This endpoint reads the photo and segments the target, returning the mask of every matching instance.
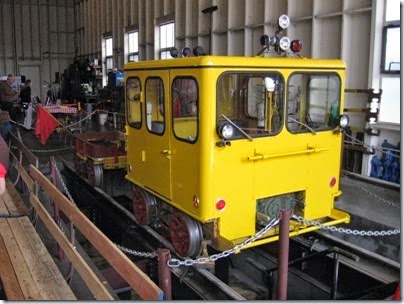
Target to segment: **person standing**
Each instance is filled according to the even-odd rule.
[[[31,81],[32,80],[28,79],[25,81],[25,85],[22,88],[20,94],[20,99],[21,105],[20,103],[21,108],[24,113],[24,128],[28,130],[32,129],[31,128],[32,122],[32,113],[33,111],[31,103]]]
[[[31,81],[32,80],[28,79],[25,81],[25,85],[21,88],[20,96],[20,100],[21,104],[20,105],[23,110],[27,109],[29,104],[31,103]]]
[[[19,92],[19,91],[12,88],[13,83],[15,82],[15,79],[14,75],[10,74],[7,76],[7,80],[0,81],[0,89],[1,109],[6,111],[9,112],[11,119],[15,120],[14,119],[14,113],[13,109],[14,107],[14,103],[17,99]]]

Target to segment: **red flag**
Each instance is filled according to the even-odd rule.
[[[39,106],[38,109],[36,126],[35,130],[35,134],[40,140],[41,144],[45,144],[48,138],[55,129],[57,127],[58,123],[54,117],[47,111],[41,106]]]

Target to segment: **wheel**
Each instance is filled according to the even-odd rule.
[[[85,175],[85,164],[83,160],[79,157],[76,154],[74,157],[74,167],[78,175],[83,176]]]
[[[132,203],[133,208],[133,212],[137,221],[141,225],[146,225],[153,224],[157,219],[157,211],[158,213],[157,203],[155,197],[144,190],[138,187],[134,187],[134,193]]]
[[[186,257],[188,256],[193,257],[201,253],[202,245],[201,247],[202,237],[203,239],[202,229],[199,223],[190,217],[184,214],[177,212],[171,214],[169,226],[171,241],[175,250],[181,256]]]
[[[103,170],[102,165],[94,165],[92,161],[88,161],[87,164],[87,178],[92,186],[96,187],[100,187],[102,185],[103,181]]]

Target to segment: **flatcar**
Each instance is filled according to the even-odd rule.
[[[196,47],[191,55],[188,47],[180,54],[174,49],[171,53],[174,58],[169,59],[127,63],[124,70],[127,152],[127,180],[133,183],[133,211],[139,224],[151,226],[170,239],[177,253],[183,256],[198,256],[206,243],[217,251],[228,250],[254,236],[284,209],[292,209],[295,215],[327,225],[349,223],[349,214],[334,208],[334,200],[342,193],[339,188],[343,131],[349,120],[343,115],[344,101],[345,63],[341,60],[325,60],[301,58],[298,54],[302,44],[297,40],[291,42],[286,36],[280,37],[284,24],[273,37],[261,36],[262,51],[256,56],[249,57],[204,55],[201,47]],[[279,240],[278,229],[274,227],[252,242],[247,243],[246,248]],[[291,219],[290,236],[318,229],[318,225],[310,226],[305,222]]]

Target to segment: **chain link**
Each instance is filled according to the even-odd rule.
[[[400,209],[401,207],[401,206],[396,204],[381,197],[380,197],[364,187],[360,185],[347,175],[348,174],[343,173],[343,177],[346,177],[352,184],[366,193],[371,196],[372,196],[378,200],[391,206]]]
[[[269,230],[273,228],[279,224],[280,218],[273,218],[265,227],[252,237],[241,243],[237,245],[233,248],[222,252],[218,254],[214,254],[208,257],[203,257],[196,259],[187,259],[183,261],[176,259],[170,259],[167,263],[168,266],[174,268],[181,266],[181,265],[186,266],[191,266],[197,264],[201,264],[214,261],[231,255],[237,253],[243,248],[259,238]]]
[[[367,144],[362,141],[359,140],[350,135],[345,132],[344,131],[344,135],[349,138],[354,142],[361,145],[366,148],[371,150],[371,151],[375,150],[380,152],[383,154],[387,155],[392,154],[390,151],[386,151],[377,147],[374,147]],[[395,155],[393,154],[394,157],[398,159],[400,159],[400,157],[399,155]]]
[[[137,251],[127,248],[115,243],[115,244],[121,251],[131,255],[140,257],[149,258],[154,258],[157,256],[156,252],[143,252]]]
[[[52,164],[54,167],[58,178],[63,189],[67,195],[73,206],[76,206],[76,204],[71,194],[66,185],[58,168],[56,162],[54,158],[52,160]]]
[[[398,229],[383,231],[373,231],[357,230],[347,229],[339,227],[333,226],[328,226],[319,222],[318,222],[311,220],[306,219],[300,216],[293,215],[292,218],[300,222],[304,222],[305,224],[315,226],[321,229],[329,230],[335,232],[347,234],[357,235],[364,236],[389,236],[393,235],[400,234],[400,230]]]

